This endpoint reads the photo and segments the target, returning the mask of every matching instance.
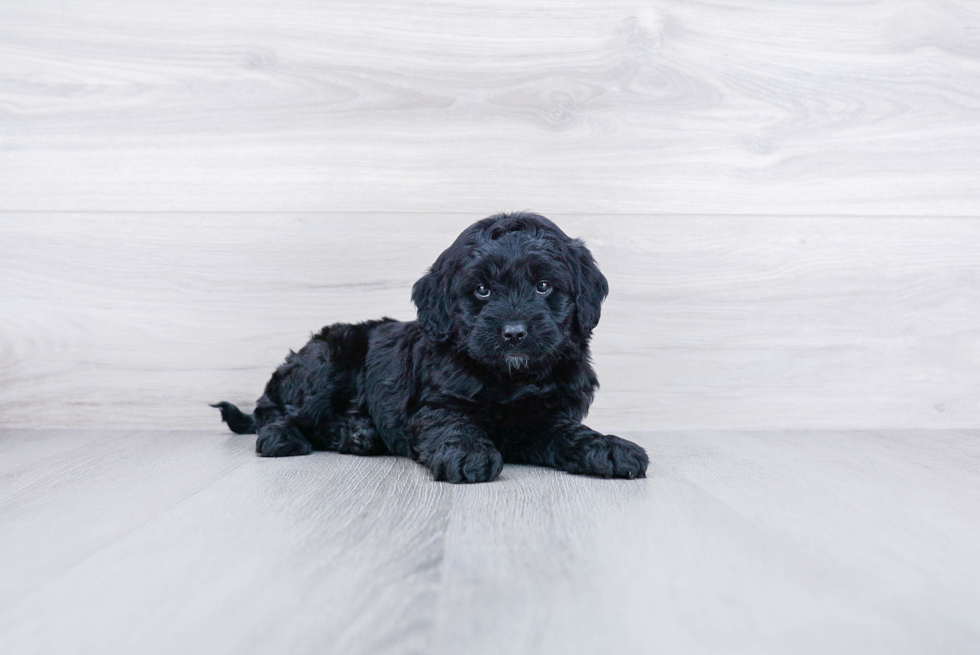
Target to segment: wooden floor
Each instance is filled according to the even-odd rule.
[[[459,487],[430,481],[419,465],[401,458],[361,458],[320,452],[306,458],[262,459],[252,453],[253,440],[216,429],[205,431],[5,431],[0,438],[0,650],[5,653],[422,653],[977,653],[980,641],[980,431],[742,432],[650,432],[625,434],[648,448],[652,462],[647,480],[609,482],[530,467],[507,466],[497,483]]]
[[[974,0],[143,0],[0,2],[0,655],[27,653],[775,653],[980,653],[980,3]],[[512,466],[493,484],[465,488],[435,484],[411,461],[336,456],[260,461],[247,438],[228,435],[207,403],[225,399],[250,407],[281,358],[324,324],[380,317],[412,320],[411,285],[463,228],[483,216],[519,208],[539,211],[588,244],[611,285],[592,347],[601,387],[588,421],[593,428],[640,440],[653,459],[647,480],[607,482]]]

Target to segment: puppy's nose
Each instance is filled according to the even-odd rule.
[[[513,345],[521,342],[526,337],[527,333],[526,325],[522,322],[510,322],[505,324],[504,325],[502,331],[503,338],[509,343]]]

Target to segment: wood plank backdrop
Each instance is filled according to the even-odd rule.
[[[92,211],[461,211],[480,215],[518,206],[546,212],[639,212],[753,214],[976,215],[980,166],[980,6],[972,0],[718,0],[707,4],[667,0],[466,0],[450,2],[419,0],[79,0],[34,0],[0,5],[1,209]]]
[[[599,430],[961,427],[980,426],[980,374],[980,221],[954,218],[752,217],[555,215],[569,232],[586,238],[610,282],[611,292],[593,342],[602,387],[591,418]],[[473,215],[315,214],[203,214],[9,213],[1,215],[0,304],[3,308],[0,411],[6,425],[20,427],[216,427],[217,413],[206,404],[222,399],[251,404],[289,348],[298,348],[321,324],[390,315],[411,320],[410,286]]]
[[[251,401],[283,354],[321,324],[387,314],[410,319],[409,286],[462,226],[495,211],[528,208],[543,212],[589,241],[613,284],[595,345],[603,390],[593,413],[611,428],[966,427],[980,425],[980,296],[977,271],[980,248],[980,4],[965,1],[799,2],[732,0],[706,4],[675,2],[412,2],[219,0],[37,2],[0,5],[0,422],[9,427],[136,426],[203,427],[213,420],[202,404],[218,398]]]

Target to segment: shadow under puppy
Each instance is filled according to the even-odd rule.
[[[435,479],[457,483],[491,481],[499,475],[504,461],[547,466],[578,474],[626,478],[644,477],[648,462],[646,452],[634,443],[595,431],[582,424],[599,383],[589,360],[589,339],[600,318],[600,305],[608,292],[607,282],[582,241],[567,237],[555,224],[540,215],[524,212],[491,216],[468,227],[413,287],[412,298],[418,309],[418,321],[401,322],[388,318],[355,324],[338,323],[324,328],[297,353],[291,353],[273,374],[251,416],[227,402],[218,403],[223,420],[237,433],[257,433],[256,451],[264,456],[306,455],[316,448],[360,455],[393,454],[413,458],[429,469]]]

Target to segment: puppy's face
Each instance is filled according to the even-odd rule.
[[[583,243],[567,238],[554,224],[539,215],[523,214],[500,215],[478,222],[462,233],[455,243],[441,255],[430,272],[413,287],[413,297],[419,309],[419,319],[426,332],[438,341],[452,340],[458,349],[487,367],[508,373],[545,368],[571,342],[587,343],[591,331],[598,322],[600,305],[607,292],[606,282]]]
[[[568,340],[574,311],[569,271],[561,263],[547,243],[518,232],[513,232],[477,247],[451,286],[451,291],[458,301],[454,303],[459,345],[472,358],[488,366],[506,368],[510,371],[534,367],[550,357]]]

